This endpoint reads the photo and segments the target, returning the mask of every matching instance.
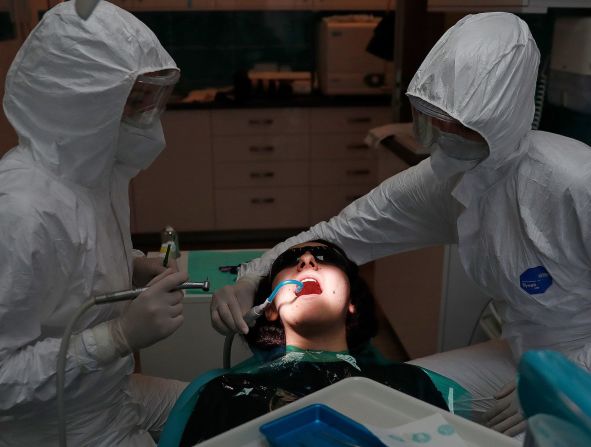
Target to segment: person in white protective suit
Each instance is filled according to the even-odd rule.
[[[413,109],[415,132],[421,143],[433,150],[430,158],[390,178],[327,222],[322,222],[280,244],[240,269],[237,284],[216,291],[211,308],[213,326],[222,333],[249,331],[242,317],[249,307],[257,279],[266,273],[276,256],[291,245],[320,238],[340,245],[358,265],[392,254],[433,245],[458,243],[461,262],[469,276],[502,307],[504,341],[495,341],[414,361],[418,365],[434,370],[460,383],[477,398],[491,398],[478,404],[485,410],[484,422],[493,429],[513,435],[524,429],[514,385],[515,364],[525,350],[542,348],[558,350],[591,371],[591,239],[591,147],[569,138],[531,129],[535,109],[534,96],[540,54],[525,22],[510,13],[488,13],[466,16],[444,34],[418,69],[407,91]]]
[[[166,100],[179,77],[179,69],[151,31],[132,15],[108,2],[101,2],[88,20],[83,22],[74,12],[74,2],[65,2],[49,10],[21,47],[7,75],[4,102],[5,114],[19,136],[19,144],[0,160],[0,392],[0,446],[54,446],[58,443],[56,407],[56,360],[65,326],[79,307],[92,296],[125,289],[148,283],[148,289],[131,302],[94,306],[83,316],[74,332],[67,355],[65,383],[65,406],[69,446],[155,446],[152,435],[162,429],[169,410],[186,384],[134,374],[133,352],[152,344],[174,332],[182,324],[182,292],[172,290],[187,279],[187,275],[158,265],[162,261],[133,256],[130,234],[128,188],[130,179],[153,161],[165,145],[160,119]]]

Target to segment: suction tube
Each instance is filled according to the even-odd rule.
[[[244,319],[249,327],[253,327],[256,320],[263,314],[264,310],[268,307],[282,287],[289,284],[294,284],[297,286],[295,290],[296,293],[300,292],[303,288],[304,284],[300,281],[294,280],[286,280],[279,283],[274,289],[269,297],[261,304],[253,307],[244,315]],[[226,336],[224,344],[223,361],[223,369],[229,369],[231,362],[231,350],[234,334],[231,334]]]

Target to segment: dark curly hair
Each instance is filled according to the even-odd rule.
[[[322,240],[308,241],[321,243],[336,250],[348,261],[344,271],[350,283],[350,302],[356,307],[356,313],[347,313],[346,324],[346,335],[349,352],[355,352],[364,348],[372,337],[377,334],[377,321],[375,314],[374,298],[366,282],[359,274],[358,266],[349,259],[341,248],[332,243]],[[256,324],[244,337],[251,350],[270,350],[285,345],[285,332],[281,320],[269,321],[264,314],[256,320]],[[266,275],[260,282],[254,298],[254,305],[261,304],[272,292],[272,283],[274,278]]]

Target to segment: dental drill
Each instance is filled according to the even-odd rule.
[[[134,299],[149,288],[147,287],[126,290],[108,293],[96,296],[91,298],[81,305],[75,314],[70,320],[65,330],[60,346],[57,362],[57,395],[58,417],[59,441],[60,447],[67,447],[67,430],[66,426],[64,402],[65,370],[66,356],[69,345],[71,334],[75,325],[82,315],[90,308],[95,305],[100,305]],[[172,289],[174,291],[178,290],[199,289],[208,292],[210,284],[208,280],[201,282],[185,282]]]
[[[257,319],[263,314],[265,310],[271,303],[281,288],[286,285],[291,284],[295,284],[296,286],[295,293],[299,293],[303,289],[304,285],[301,281],[295,280],[286,280],[279,283],[274,289],[269,297],[264,302],[259,305],[253,306],[243,317],[249,327],[253,327]],[[224,343],[223,356],[223,368],[227,370],[230,366],[231,360],[231,349],[234,336],[233,333],[226,336]]]

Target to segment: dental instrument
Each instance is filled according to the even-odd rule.
[[[286,280],[279,283],[274,289],[269,297],[264,302],[259,305],[253,306],[244,316],[245,321],[249,327],[253,327],[256,320],[262,315],[264,311],[271,303],[281,288],[286,285],[291,284],[295,284],[296,286],[295,293],[299,293],[303,289],[304,285],[301,281],[295,280]],[[230,366],[231,360],[231,348],[234,336],[234,333],[226,336],[224,343],[223,358],[223,368],[227,370]]]
[[[171,248],[171,244],[170,243],[167,247],[163,262],[163,266],[166,267],[168,267],[168,261],[170,253]]]
[[[85,312],[94,305],[98,305],[134,299],[149,287],[143,287],[127,290],[113,292],[96,296],[91,298],[84,303],[82,305],[70,320],[65,330],[62,338],[58,355],[56,376],[57,384],[58,427],[59,433],[59,443],[60,447],[67,447],[67,430],[65,418],[64,398],[65,374],[66,353],[69,346],[70,337],[76,323]],[[210,283],[207,279],[202,282],[185,282],[171,290],[201,289],[205,291],[209,290]]]

